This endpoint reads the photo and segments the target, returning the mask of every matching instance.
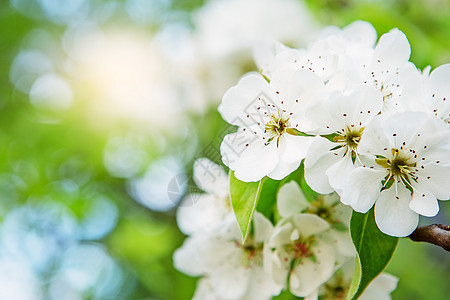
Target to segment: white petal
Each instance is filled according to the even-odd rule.
[[[360,300],[390,300],[392,299],[390,294],[397,288],[398,278],[390,274],[386,273],[382,273],[372,281],[362,295],[361,294]]]
[[[227,299],[238,299],[243,296],[246,292],[248,287],[249,277],[248,270],[241,268],[234,268],[233,266],[225,265],[218,268],[210,275],[210,279],[213,290],[218,295],[222,298]]]
[[[334,147],[334,143],[331,142],[324,138],[320,137],[321,138],[316,138],[314,142],[309,149],[308,154],[304,162],[305,170],[304,174],[307,184],[315,191],[322,194],[329,194],[335,190],[330,186],[328,177],[324,175],[327,169],[340,160],[339,155],[335,155],[334,153],[339,154],[335,151],[331,152],[330,149]]]
[[[359,41],[365,44],[370,47],[373,47],[375,43],[377,38],[377,34],[375,28],[370,23],[365,21],[357,20],[346,26],[343,30],[347,37],[353,40]]]
[[[390,142],[389,138],[383,130],[383,125],[386,121],[385,122],[385,117],[382,113],[381,115],[374,117],[364,130],[363,134],[360,141],[358,145],[358,152],[362,154],[383,154],[384,157],[389,153],[390,149],[384,150],[385,148],[389,148]]]
[[[189,237],[184,241],[183,245],[174,252],[173,259],[174,267],[178,270],[190,276],[198,276],[204,274],[208,270],[207,266],[203,260],[199,257],[198,248],[201,247],[202,243],[204,239],[201,237]]]
[[[247,293],[243,299],[248,300],[259,300],[270,299],[274,296],[280,293],[282,287],[274,282],[271,275],[265,272],[260,268],[255,268],[251,270],[251,276]]]
[[[424,169],[421,169],[420,176],[418,180],[419,184],[424,186],[434,194],[438,199],[442,200],[446,200],[450,199],[450,188],[449,190],[450,182],[450,165],[447,165],[431,163],[424,165]],[[448,155],[444,155],[443,157],[448,157]]]
[[[279,190],[277,196],[277,208],[279,213],[281,217],[286,218],[294,215],[298,213],[302,212],[308,208],[310,204],[309,204],[304,195],[300,189],[299,185],[295,181],[291,181],[282,186]]]
[[[375,49],[374,58],[376,61],[380,60],[380,63],[384,65],[398,65],[404,62],[408,61],[411,53],[411,49],[408,41],[404,33],[395,28],[388,33],[381,36],[379,41]]]
[[[216,295],[213,290],[209,279],[207,278],[202,278],[197,282],[197,286],[194,294],[192,300],[220,300]]]
[[[448,121],[450,118],[450,104],[448,100],[450,97],[449,77],[450,75],[450,64],[445,64],[435,69],[430,75],[426,83],[427,85],[427,90],[428,94],[424,96],[426,96],[428,102],[433,101],[434,108],[437,108],[437,116],[443,119]]]
[[[314,99],[321,91],[324,87],[323,81],[318,76],[311,72],[304,70],[281,69],[276,71],[273,75],[270,85],[272,86],[274,90],[278,91],[280,99],[285,101],[285,107],[288,112],[297,112],[302,110],[305,104]]]
[[[275,143],[270,143],[269,145],[265,145],[263,140],[250,141],[243,151],[239,147],[241,142],[234,139],[236,134],[230,134],[225,137],[221,145],[221,152],[224,163],[228,165],[231,169],[235,171],[235,176],[240,180],[247,182],[260,180],[274,169],[278,163],[279,157],[277,146]]]
[[[417,184],[413,180],[412,184],[414,188],[414,192],[413,193],[411,202],[409,204],[409,208],[419,214],[424,216],[431,217],[436,216],[439,211],[439,207],[438,202],[435,195],[427,189],[425,186]]]
[[[266,76],[271,77],[272,75],[270,67],[275,59],[276,54],[282,51],[290,49],[283,44],[277,41],[272,41],[270,42],[258,42],[253,48],[253,58],[259,70]]]
[[[280,159],[278,163],[274,169],[269,173],[266,175],[270,178],[276,180],[280,180],[284,178],[294,171],[299,167],[301,162],[300,160],[296,162],[290,163],[285,162]]]
[[[221,205],[218,199],[210,195],[204,194],[192,194],[187,196],[187,197],[196,199],[192,205],[186,206],[179,206],[177,210],[176,218],[178,226],[183,233],[189,235],[199,231],[212,229],[210,228],[222,221],[228,213],[225,204]]]
[[[281,249],[276,249],[272,254],[271,261],[270,259],[271,265],[270,269],[274,282],[283,287],[287,286],[286,285],[290,266],[290,261],[291,261],[289,256],[285,251]]]
[[[258,105],[258,97],[263,95],[271,102],[278,103],[277,96],[271,92],[268,82],[261,76],[251,74],[243,77],[237,85],[227,90],[218,109],[223,118],[230,124],[239,126],[255,124],[257,121],[251,117],[247,117],[248,113],[254,117],[255,109]]]
[[[221,144],[220,149],[222,160],[226,166],[227,166],[234,171],[239,164],[239,160],[244,152],[248,149],[247,143],[249,145],[259,141],[262,137],[253,133],[248,130],[243,130],[246,128],[239,128],[237,132],[226,135],[223,140]]]
[[[366,167],[359,167],[350,172],[350,177],[344,190],[341,199],[342,203],[352,206],[353,209],[359,212],[365,213],[371,208],[378,197],[382,186],[381,181],[386,175],[386,171],[384,170],[373,169]]]
[[[312,214],[298,214],[293,217],[293,221],[296,227],[299,231],[301,236],[306,238],[312,235],[314,235],[329,229],[329,223],[324,220],[316,215]]]
[[[329,183],[338,194],[342,194],[343,190],[346,185],[346,182],[350,179],[350,174],[355,168],[352,161],[350,155],[346,155],[326,170],[326,174],[329,180]]]
[[[269,242],[269,245],[274,248],[280,247],[291,242],[290,237],[293,227],[291,223],[287,222],[288,223],[279,222],[276,226],[274,230],[273,234]]]
[[[346,258],[355,256],[356,252],[355,248],[351,239],[350,232],[349,230],[343,231],[339,231],[334,229],[330,229],[329,231],[323,234],[323,239],[331,245],[335,245],[334,246],[339,254],[346,256]]]
[[[351,207],[343,204],[341,203],[340,203],[335,207],[334,212],[334,218],[338,220],[341,224],[343,224],[347,227],[351,226],[350,225],[350,221],[351,217],[353,211]]]
[[[221,197],[225,197],[228,195],[229,185],[229,180],[228,176],[223,168],[210,160],[206,158],[200,158],[195,161],[193,166],[194,180],[198,187],[199,187],[206,192],[212,194],[217,195]]]
[[[322,284],[330,278],[334,271],[335,255],[332,247],[322,241],[318,240],[312,251],[315,257],[316,262],[314,262],[310,259],[304,259],[301,264],[295,267],[292,272],[290,277],[291,281],[290,289],[291,293],[297,296],[302,297],[308,296]],[[293,278],[296,281],[292,281]]]
[[[305,297],[304,296],[304,300],[318,300],[319,294],[319,289],[317,289],[309,295]]]
[[[253,219],[254,231],[254,238],[255,242],[267,242],[272,234],[274,228],[271,222],[259,212],[255,212]]]
[[[381,111],[383,104],[383,96],[378,90],[371,86],[363,84],[352,86],[351,93],[343,93],[339,91],[335,91],[328,97],[322,99],[322,108],[316,112],[315,117],[318,121],[321,121],[322,126],[327,126],[331,128],[335,131],[343,131],[347,127],[356,126],[360,127],[365,126],[367,122],[377,115]],[[324,116],[325,112],[329,116]]]
[[[295,136],[290,134],[284,134],[282,138],[279,145],[280,149],[280,159],[288,163],[298,162],[305,158],[309,148],[315,139],[314,137]]]
[[[400,184],[398,187],[398,199],[396,196],[396,192],[394,186],[386,190],[382,191],[375,205],[375,220],[380,230],[384,233],[392,236],[396,236],[400,237],[407,236],[414,231],[418,224],[418,214],[409,208],[409,203],[411,199],[411,192]]]

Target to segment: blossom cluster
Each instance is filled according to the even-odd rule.
[[[405,34],[396,28],[381,36],[377,43],[376,30],[367,22],[357,21],[342,29],[328,28],[323,31],[321,37],[304,49],[292,49],[277,43],[270,55],[258,58],[260,73],[245,74],[237,85],[226,91],[218,110],[228,123],[237,126],[237,132],[225,136],[221,146],[222,159],[239,180],[247,182],[258,181],[266,176],[279,181],[303,165],[305,180],[312,189],[320,194],[337,193],[342,203],[350,206],[357,212],[365,213],[374,207],[376,224],[383,233],[396,237],[408,236],[418,225],[419,215],[431,217],[439,212],[438,200],[448,200],[450,196],[450,83],[450,64],[443,65],[430,72],[430,68],[420,71],[410,60],[411,49]]]
[[[344,299],[349,288],[354,268],[356,252],[353,247],[348,229],[351,209],[340,203],[337,193],[316,197],[313,201],[307,200],[296,181],[289,181],[280,188],[277,195],[277,205],[278,217],[270,219],[256,211],[253,219],[251,233],[244,242],[231,207],[228,176],[223,168],[204,158],[196,161],[194,165],[194,181],[205,193],[188,195],[177,211],[177,220],[180,230],[189,236],[181,247],[174,253],[174,264],[177,269],[191,276],[200,276],[193,299],[234,299],[250,300],[270,299],[286,288],[293,294],[309,300],[318,299]],[[360,299],[390,299],[390,294],[396,287],[397,279],[389,274],[382,274],[372,282]],[[188,205],[194,200],[196,205]]]
[[[376,32],[370,23],[357,21],[342,29],[330,27],[323,30],[319,39],[302,49],[293,49],[277,43],[254,52],[259,71],[245,74],[237,84],[226,91],[219,108],[220,115],[237,131],[224,136],[220,149],[223,163],[229,168],[233,177],[231,181],[223,168],[205,158],[196,161],[194,167],[194,182],[203,192],[189,194],[177,211],[177,222],[182,232],[189,236],[174,255],[174,267],[188,275],[200,277],[193,299],[269,299],[285,290],[303,299],[343,299],[348,296],[357,257],[349,231],[352,210],[365,214],[373,207],[376,225],[385,234],[397,237],[408,236],[417,227],[419,216],[435,216],[439,210],[438,200],[450,199],[450,106],[447,100],[450,96],[450,64],[421,71],[410,60],[411,49],[406,36],[396,28],[378,38]],[[268,177],[278,184],[273,207],[269,212],[256,209],[250,220],[250,228],[246,235],[235,218],[235,203],[230,194],[230,181],[245,185],[260,181],[263,187]],[[397,284],[397,278],[383,272],[367,286],[358,299],[389,299]]]

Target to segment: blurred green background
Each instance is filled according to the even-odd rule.
[[[215,69],[223,67],[216,57],[200,64],[192,53],[197,44],[189,39],[197,29],[193,14],[205,1],[189,0],[129,1],[85,0],[0,0],[0,299],[191,299],[197,281],[177,271],[172,267],[172,252],[183,243],[184,236],[177,229],[175,218],[176,205],[186,191],[178,183],[188,179],[193,161],[210,150],[216,153],[225,124],[216,110],[221,97],[213,92],[204,94],[203,89],[210,88]],[[412,50],[411,60],[421,69],[430,64],[433,68],[450,61],[450,2],[446,0],[309,0],[305,2],[317,24],[344,26],[357,19],[371,21],[380,36],[396,26],[408,36]],[[401,278],[392,299],[417,300],[449,299],[450,258],[445,251],[433,246],[402,239],[387,271]],[[244,72],[255,68],[250,60],[250,49],[233,61],[236,65],[225,85],[233,84]],[[423,218],[422,223],[450,223],[450,203],[440,202],[441,211],[436,218]]]

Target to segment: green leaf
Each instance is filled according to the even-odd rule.
[[[369,212],[365,214],[353,212],[350,225],[351,236],[357,251],[357,258],[355,273],[352,281],[347,299],[358,299],[365,289],[375,277],[379,275],[388,264],[396,248],[399,238],[386,235],[379,230],[375,222],[373,208]]]
[[[256,210],[261,213],[270,220],[273,218],[274,208],[276,204],[276,199],[278,191],[281,186],[282,181],[270,179],[271,178],[265,178],[263,182],[259,199]]]
[[[258,203],[261,193],[264,178],[257,182],[243,182],[239,180],[234,176],[234,172],[230,170],[230,190],[231,200],[234,212],[240,228],[243,240],[245,241],[249,231],[254,212]]]

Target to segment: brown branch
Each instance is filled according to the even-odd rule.
[[[418,242],[427,242],[441,247],[450,252],[450,226],[441,224],[434,224],[427,226],[420,226],[408,237],[412,240]]]

